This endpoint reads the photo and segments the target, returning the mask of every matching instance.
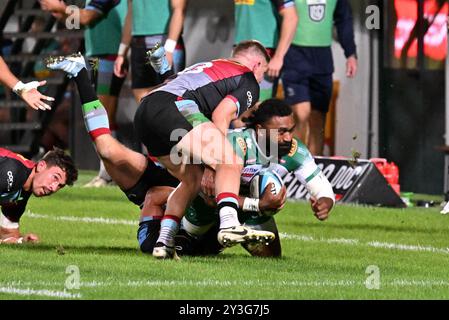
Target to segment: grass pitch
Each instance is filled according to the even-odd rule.
[[[315,219],[307,203],[289,203],[276,217],[281,236],[283,259],[252,258],[240,247],[229,249],[215,257],[185,257],[180,261],[158,261],[138,251],[136,236],[139,209],[128,201],[117,187],[90,189],[78,187],[93,176],[84,174],[76,187],[63,189],[55,195],[42,199],[32,198],[29,202],[28,211],[22,219],[22,231],[37,233],[41,238],[41,243],[34,245],[0,245],[0,299],[219,299],[449,299],[449,268],[449,216],[439,215],[439,208],[390,209],[354,206],[337,205],[328,221],[322,222]],[[76,277],[79,271],[79,283]]]

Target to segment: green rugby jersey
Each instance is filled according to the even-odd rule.
[[[127,12],[127,0],[93,0],[87,2],[85,9],[88,10],[94,10],[100,13],[102,17],[91,25],[85,30],[85,39],[86,55],[88,56],[105,55],[117,54],[121,39],[122,30]]]
[[[167,34],[171,15],[171,7],[170,0],[132,0],[132,36],[145,36],[152,35]]]
[[[292,43],[295,45],[309,47],[329,47],[332,43],[333,21],[334,12],[336,8],[337,0],[295,0],[296,8],[299,19],[295,37]]]
[[[294,6],[294,0],[234,0],[235,6],[235,43],[238,43],[244,40],[257,40],[263,44],[266,48],[276,48],[279,38],[280,17],[278,12],[284,8]]]

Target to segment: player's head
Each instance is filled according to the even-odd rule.
[[[256,79],[259,83],[263,80],[264,74],[267,70],[270,57],[265,47],[259,42],[255,40],[247,40],[241,42],[234,47],[232,54],[232,58],[252,70],[254,74]]]
[[[278,144],[278,156],[281,157],[287,155],[291,149],[293,138],[293,133],[295,126],[295,121],[291,107],[283,101],[278,99],[270,99],[262,102],[257,109],[255,109],[249,117],[244,120],[248,126],[256,130],[258,141],[264,140],[268,147],[270,141]]]
[[[66,185],[72,185],[77,180],[78,172],[71,157],[62,150],[54,147],[54,150],[48,151],[37,164],[35,168],[35,173],[32,181],[31,190],[34,195],[38,197],[47,196],[53,194]]]

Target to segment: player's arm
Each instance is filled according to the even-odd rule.
[[[289,155],[289,160],[292,166],[296,163],[296,168],[294,171],[295,176],[307,189],[310,195],[311,206],[315,216],[320,220],[326,220],[335,203],[335,195],[333,191],[332,186],[321,170],[316,164],[309,151],[302,148],[298,147],[294,155]]]
[[[32,108],[36,110],[49,110],[52,108],[43,101],[54,101],[54,98],[46,96],[40,93],[37,88],[46,84],[46,81],[33,81],[28,83],[24,83],[18,79],[10,70],[6,64],[2,57],[0,57],[0,82],[4,84],[11,89],[29,105]]]
[[[0,213],[0,244],[4,243],[15,244],[20,244],[26,242],[39,242],[39,237],[34,234],[29,234],[23,235],[20,233],[19,220],[25,209],[26,203],[20,201],[16,204],[13,204],[9,206],[2,206],[2,213]]]
[[[43,10],[50,12],[60,21],[64,21],[74,13],[70,10],[67,10],[67,6],[68,7],[64,1],[56,0],[40,0],[40,3]],[[79,13],[79,23],[84,26],[90,25],[103,16],[104,12],[94,6],[87,6],[86,8],[77,10],[77,13]]]
[[[183,27],[185,16],[185,12],[187,0],[172,0],[170,1],[172,12],[170,19],[168,33],[168,37],[164,45],[164,48],[166,52],[167,59],[170,65],[173,65],[173,53],[175,49],[177,43],[181,35]]]
[[[225,135],[226,135],[229,128],[232,120],[236,119],[239,112],[238,103],[237,99],[230,95],[222,100],[212,114],[212,120],[216,127]]]
[[[124,78],[127,74],[127,70],[125,61],[129,50],[132,38],[132,1],[128,0],[128,7],[124,25],[123,27],[121,41],[114,66],[114,73],[117,77]]]
[[[298,17],[295,5],[293,1],[288,2],[283,0],[281,1],[277,0],[276,3],[280,7],[279,12],[282,21],[280,28],[279,40],[273,56],[268,65],[268,75],[271,77],[279,77],[283,64],[284,58],[290,46],[295,34],[297,26],[298,21]]]

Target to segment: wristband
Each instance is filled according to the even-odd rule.
[[[177,42],[176,41],[171,39],[167,39],[165,42],[164,47],[165,51],[169,53],[173,53],[176,47]]]
[[[259,199],[245,197],[242,210],[245,212],[260,212],[259,207]]]
[[[19,227],[19,223],[15,222],[12,222],[6,217],[2,214],[0,214],[0,227],[2,227],[6,229],[18,229]]]
[[[128,50],[128,45],[123,43],[120,43],[118,51],[118,56],[123,56],[125,55],[127,50]]]
[[[39,87],[39,83],[38,81],[34,81],[26,83],[24,83],[21,81],[19,81],[12,89],[14,93],[21,97],[23,93],[32,89],[35,89]]]

